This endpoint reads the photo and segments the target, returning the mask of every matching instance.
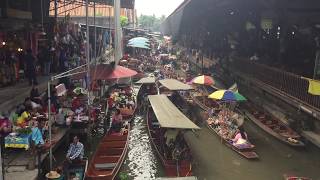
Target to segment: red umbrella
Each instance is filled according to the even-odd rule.
[[[121,66],[117,65],[119,66],[116,66],[115,68],[108,76],[104,77],[107,81],[107,79],[111,79],[126,78],[131,77],[137,74],[137,72],[131,69]],[[102,78],[101,76],[100,80]]]
[[[90,68],[90,79],[93,80],[109,80],[114,79],[131,77],[137,74],[137,72],[131,69],[121,66],[118,65],[114,67],[108,64],[100,64],[98,65]],[[78,79],[83,78],[87,74],[84,72],[77,75],[73,76],[74,79]],[[81,70],[85,71],[84,69]]]

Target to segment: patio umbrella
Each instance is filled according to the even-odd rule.
[[[195,84],[206,85],[212,85],[214,84],[214,80],[209,76],[203,75],[201,76],[196,77],[191,81]]]
[[[209,98],[218,100],[229,101],[246,101],[246,98],[239,93],[238,92],[234,92],[230,90],[218,90],[214,92],[208,96]]]
[[[108,64],[98,64],[100,65],[92,66],[90,69],[90,76],[91,80],[106,80],[122,78],[126,78],[131,77],[137,74],[137,72],[131,69],[118,65],[114,67]],[[77,75],[73,76],[74,79],[80,79],[85,77],[86,76],[86,72],[84,72]]]
[[[134,76],[138,73],[137,72],[131,69],[121,66],[117,65],[119,66],[116,66],[114,70],[107,76],[104,78],[108,80],[109,79],[113,79],[126,78]]]
[[[144,49],[149,49],[151,48],[144,44],[128,44],[129,47],[132,47]]]
[[[145,42],[143,43],[149,42],[149,39],[148,39],[144,37],[136,37],[131,39],[130,38],[129,42]]]

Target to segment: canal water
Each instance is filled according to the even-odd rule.
[[[144,180],[145,179],[154,179],[158,177],[164,176],[163,171],[155,153],[154,154],[153,149],[150,143],[150,139],[148,135],[146,121],[142,116],[136,116],[134,119],[130,137],[129,146],[127,157],[121,169],[121,173],[126,173],[130,179]]]
[[[308,144],[307,148],[297,149],[288,146],[278,141],[260,129],[248,120],[245,124],[245,129],[247,132],[251,142],[256,145],[256,151],[259,156],[259,160],[248,160],[242,157],[232,150],[223,144],[219,137],[211,132],[208,128],[204,127],[200,130],[196,132],[188,132],[185,137],[190,145],[195,159],[196,167],[195,172],[199,179],[210,180],[282,180],[284,174],[291,174],[310,177],[314,180],[320,180],[320,150],[311,144]]]
[[[201,129],[194,132],[190,131],[186,132],[185,137],[187,142],[191,148],[194,160],[193,166],[195,175],[201,180],[283,180],[283,174],[291,174],[310,177],[314,180],[320,180],[320,149],[308,143],[305,148],[294,148],[282,143],[266,133],[250,121],[248,119],[244,125],[251,142],[256,145],[256,151],[259,156],[259,160],[247,160],[223,144],[220,138],[204,126]],[[128,153],[121,170],[119,174],[127,176],[127,179],[142,180],[147,180],[165,176],[163,169],[151,145],[147,130],[146,122],[142,114],[137,116],[133,119],[129,145]],[[88,148],[86,153],[89,157],[94,153],[95,148],[103,134],[103,124],[100,124],[96,130],[90,142],[84,142]],[[67,146],[60,148],[64,151],[58,151],[58,157],[65,153]]]

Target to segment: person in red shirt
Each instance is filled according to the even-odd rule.
[[[116,110],[112,117],[112,129],[117,132],[119,132],[122,126],[122,122],[123,118],[119,109],[116,109]]]
[[[80,107],[81,106],[81,102],[79,98],[80,97],[75,97],[74,99],[73,97],[72,104],[72,110],[74,111]]]

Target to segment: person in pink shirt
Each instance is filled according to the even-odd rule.
[[[238,127],[238,131],[237,131],[235,136],[232,140],[233,144],[236,145],[246,144],[247,142],[247,135],[243,128],[242,127]]]
[[[122,122],[123,118],[119,109],[116,109],[116,110],[112,117],[112,129],[117,132],[119,132],[122,126]]]

